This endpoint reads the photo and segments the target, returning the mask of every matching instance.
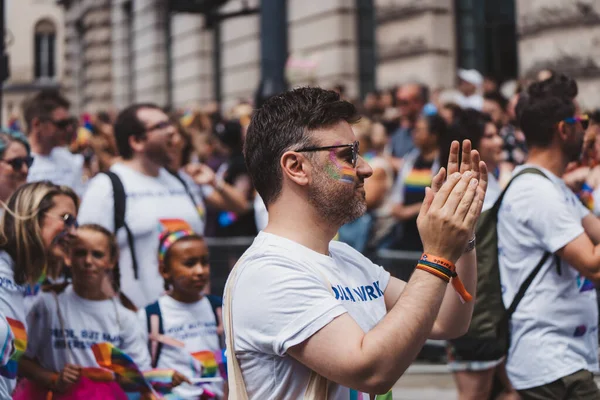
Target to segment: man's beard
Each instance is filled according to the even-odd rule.
[[[328,176],[325,172],[320,171],[316,173],[314,181],[309,190],[309,201],[315,208],[321,217],[331,225],[340,226],[353,221],[362,216],[366,211],[366,201],[363,195],[357,192],[357,186],[360,182],[356,178],[354,183],[346,183]]]

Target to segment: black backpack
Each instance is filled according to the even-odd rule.
[[[549,179],[543,172],[536,168],[526,168],[515,175],[508,184],[492,207],[481,214],[476,228],[477,242],[476,246],[478,271],[477,292],[471,324],[467,334],[453,342],[459,347],[459,343],[468,345],[468,338],[480,339],[487,342],[490,359],[497,359],[508,354],[510,343],[510,320],[518,305],[523,298],[530,285],[548,259],[552,256],[551,252],[546,252],[529,275],[522,284],[509,307],[505,308],[502,297],[498,255],[498,235],[497,231],[498,219],[498,213],[505,194],[512,183],[521,176],[525,174],[534,174]],[[556,255],[555,260],[560,272],[560,261]]]
[[[131,255],[134,277],[137,281],[139,268],[136,255],[134,237],[125,220],[126,202],[126,195],[123,184],[118,175],[111,171],[104,172],[109,178],[112,184],[114,201],[114,232],[116,236],[119,229],[123,228],[126,230],[127,240]],[[173,173],[169,171],[173,176],[179,180],[185,189],[196,210],[198,206],[190,189],[184,179],[177,173]],[[199,212],[200,219],[204,219]]]

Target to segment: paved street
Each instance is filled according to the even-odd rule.
[[[456,400],[457,398],[455,386],[452,376],[448,371],[445,365],[433,365],[413,364],[396,385],[393,390],[394,400]]]

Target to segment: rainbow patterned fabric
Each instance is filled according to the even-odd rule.
[[[10,357],[6,365],[0,367],[0,376],[10,379],[16,379],[18,363],[27,348],[27,335],[25,327],[23,323],[17,320],[7,317],[6,320],[12,333],[12,340],[7,340],[2,350],[3,354],[5,351],[9,352],[13,349],[9,349],[8,346],[14,346],[14,351]]]
[[[153,392],[152,386],[147,381],[137,365],[128,355],[108,342],[104,342],[92,345],[92,350],[99,366],[115,373],[118,377],[119,385],[127,392]]]
[[[170,247],[177,241],[184,237],[194,235],[195,233],[186,221],[179,219],[160,219],[158,228],[160,233],[159,240],[159,261],[164,261],[165,255]]]

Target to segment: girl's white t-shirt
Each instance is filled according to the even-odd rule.
[[[45,292],[39,296],[27,316],[30,337],[26,353],[28,357],[38,359],[42,367],[57,372],[61,371],[68,362],[84,367],[98,367],[92,348],[93,344],[109,342],[129,355],[142,371],[150,369],[150,358],[146,342],[135,313],[125,308],[117,301],[112,299],[97,301],[87,300],[77,295],[70,284],[58,297],[58,302],[64,322],[64,331],[60,323],[56,301],[53,294]],[[69,352],[73,358],[69,360]],[[71,350],[68,352],[66,346]]]
[[[111,167],[111,171],[118,175],[123,184],[126,196],[125,220],[134,237],[134,244],[138,266],[138,279],[134,275],[132,259],[125,229],[120,229],[117,233],[120,257],[119,262],[121,277],[121,289],[137,308],[141,308],[157,300],[164,291],[164,282],[159,272],[158,263],[158,250],[161,219],[180,219],[186,221],[196,233],[203,234],[205,222],[205,208],[203,198],[212,194],[212,188],[200,187],[187,175],[180,173],[181,178],[184,179],[195,200],[196,208],[183,184],[165,169],[161,168],[157,177],[147,176],[122,164],[116,164]],[[110,179],[104,174],[99,174],[90,181],[78,214],[79,224],[96,223],[114,233],[114,196]]]
[[[15,283],[14,278],[14,272],[15,264],[11,257],[4,251],[0,250],[0,347],[0,358],[2,361],[0,364],[0,399],[10,399],[16,384],[17,365],[20,358],[24,353],[26,348],[28,339],[27,334],[27,324],[25,316],[24,295],[24,287]]]
[[[158,360],[156,368],[161,369],[174,369],[189,378],[198,378],[202,376],[201,364],[193,358],[192,354],[202,351],[220,352],[221,348],[217,330],[218,323],[209,301],[205,296],[198,302],[189,304],[180,302],[167,295],[160,297],[158,301],[163,321],[164,335],[184,343],[185,347],[181,348],[163,345]],[[195,386],[183,383],[172,392],[185,399],[197,399],[201,391]],[[144,327],[145,340],[148,341],[147,319],[146,310],[141,308],[138,312],[138,324]],[[217,395],[222,397],[223,389],[223,384],[211,385],[206,387]],[[220,376],[218,370],[215,376]]]
[[[249,397],[255,399],[302,399],[309,380],[310,370],[286,353],[288,349],[305,341],[341,314],[348,313],[365,332],[372,330],[386,314],[384,294],[390,278],[389,273],[346,244],[332,240],[329,246],[329,256],[318,253],[295,242],[276,235],[260,232],[249,249],[244,253],[238,265],[237,281],[231,289],[235,354],[239,362]],[[350,390],[336,383],[329,386],[329,400],[350,400]],[[226,313],[227,302],[225,298],[224,305]],[[232,284],[228,279],[227,286]]]

